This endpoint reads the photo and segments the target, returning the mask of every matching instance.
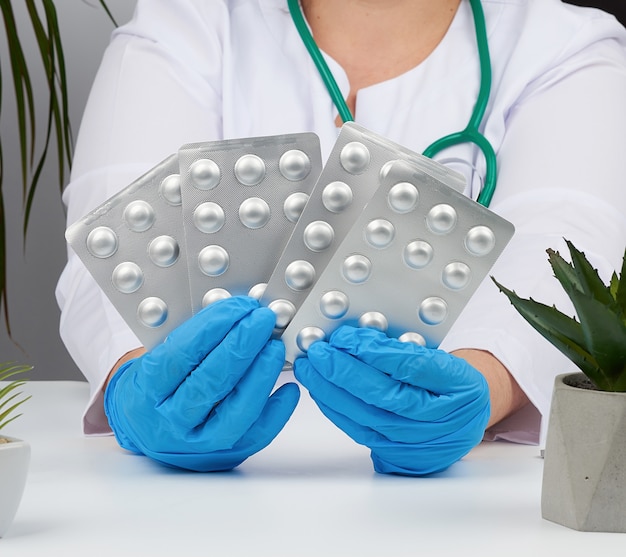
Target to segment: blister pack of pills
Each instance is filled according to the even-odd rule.
[[[512,224],[429,175],[411,163],[400,161],[393,164],[370,200],[330,259],[325,269],[282,335],[289,362],[305,352],[312,342],[325,338],[341,324],[376,328],[393,337],[431,347],[437,347],[514,233]]]
[[[290,236],[322,168],[319,140],[315,133],[294,134],[188,144],[66,230],[66,239],[131,329],[148,349],[162,341],[168,333],[198,310],[215,300],[232,295],[246,294],[259,298],[280,254]]]
[[[425,175],[462,193],[465,182],[463,177],[450,169],[364,128],[352,121],[343,126],[316,185],[285,249],[276,265],[261,300],[277,314],[277,335],[287,326],[308,294],[341,241],[374,193],[394,161],[405,160],[420,168]]]
[[[322,165],[318,136],[310,133],[191,144],[181,147],[178,153],[180,167],[183,214],[187,251],[192,308],[194,312],[214,301],[232,295],[250,295],[258,299],[264,291],[265,286],[321,172]]]
[[[278,318],[275,335],[284,338],[289,362],[343,323],[382,329],[392,336],[433,347],[437,346],[513,234],[513,225],[463,195],[464,180],[460,174],[353,123],[345,123],[323,169],[318,136],[307,133],[188,144],[66,230],[66,238],[126,322],[148,349],[163,340],[169,332],[201,308],[221,298],[236,295],[251,295],[273,310]]]
[[[178,156],[173,154],[99,207],[69,227],[66,232],[66,239],[121,315],[145,346],[149,348],[161,341],[166,333],[184,321],[191,313],[183,222]]]

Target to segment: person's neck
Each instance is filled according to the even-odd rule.
[[[429,56],[443,38],[452,22],[461,0],[302,0],[303,11],[319,47],[339,63],[347,73],[351,88],[348,104],[353,112],[356,95],[359,89],[396,77],[418,65]]]

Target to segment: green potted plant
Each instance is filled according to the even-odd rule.
[[[18,2],[2,0],[0,4],[0,18],[4,35],[0,42],[6,43],[6,55],[0,65],[0,116],[2,116],[2,94],[7,90],[12,91],[16,108],[16,123],[15,134],[6,134],[0,137],[0,306],[3,310],[5,326],[10,337],[11,332],[7,299],[7,243],[9,238],[5,224],[5,193],[2,186],[21,188],[23,203],[23,240],[26,236],[34,199],[41,183],[44,169],[51,157],[56,156],[58,179],[54,185],[61,191],[65,185],[66,170],[71,166],[73,151],[73,139],[70,121],[68,81],[60,27],[57,15],[55,0],[20,0],[18,9],[27,11],[30,25],[20,29],[16,15]],[[19,146],[21,183],[4,183],[2,144],[15,139]],[[42,117],[37,105],[33,76],[38,71],[44,71],[47,94],[47,110]],[[23,45],[30,33],[34,36],[37,56],[30,60]],[[100,5],[114,25],[117,25],[105,1],[99,0]],[[7,87],[2,87],[6,80]],[[6,75],[12,79],[5,80]]]
[[[572,262],[566,262],[555,250],[547,249],[549,261],[556,277],[572,302],[578,318],[566,316],[557,309],[530,299],[524,299],[492,279],[527,322],[570,359],[580,371],[556,376],[546,440],[541,507],[545,519],[582,531],[626,532],[626,250],[624,254],[620,277],[614,272],[608,285],[604,284],[584,254],[566,239]]]
[[[6,363],[0,365],[0,538],[2,538],[12,523],[22,497],[28,470],[30,458],[30,446],[26,441],[4,435],[3,431],[6,426],[22,414],[15,414],[19,407],[31,397],[23,395],[17,390],[26,383],[24,379],[16,379],[15,377],[31,370],[30,366]]]

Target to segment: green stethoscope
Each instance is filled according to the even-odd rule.
[[[431,158],[443,150],[452,146],[464,143],[473,143],[479,148],[485,158],[486,166],[486,172],[485,181],[477,200],[481,205],[488,206],[495,191],[497,174],[496,157],[493,147],[479,130],[489,99],[491,87],[491,66],[484,12],[480,0],[469,0],[473,14],[479,58],[481,75],[479,91],[476,103],[467,125],[463,130],[448,135],[437,140],[423,151],[423,155]],[[291,16],[298,31],[322,78],[343,122],[354,121],[353,116],[344,99],[339,88],[322,55],[312,35],[300,9],[299,0],[287,0]]]

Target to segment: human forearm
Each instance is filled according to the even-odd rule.
[[[471,349],[461,349],[453,352],[454,355],[465,360],[483,374],[489,386],[491,407],[491,414],[488,427],[492,426],[520,409],[529,403],[527,396],[503,364],[494,356],[487,351]]]
[[[139,347],[124,354],[115,364],[111,370],[103,386],[103,390],[105,390],[110,380],[113,376],[119,369],[122,365],[132,359],[139,357],[146,352],[145,347]]]

